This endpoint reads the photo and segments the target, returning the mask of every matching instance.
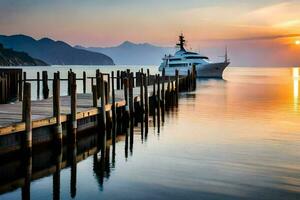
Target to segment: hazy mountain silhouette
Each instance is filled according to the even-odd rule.
[[[8,49],[4,48],[2,44],[0,44],[0,66],[44,66],[48,65],[44,62],[40,60],[30,57],[27,53],[23,52],[18,52],[11,49]]]
[[[41,40],[36,40],[31,37],[24,35],[16,35],[8,36],[0,35],[0,41],[4,46],[6,48],[11,48],[17,51],[23,51],[27,53],[31,56],[35,58],[43,60],[49,64],[56,65],[65,65],[63,64],[70,65],[112,65],[114,64],[113,60],[109,57],[105,55],[100,53],[92,52],[80,49],[74,48],[66,43],[61,41],[55,41],[51,39],[47,38],[39,39]]]
[[[164,47],[160,47],[152,45],[147,43],[137,44],[127,41],[126,41],[119,45],[120,46],[102,48],[104,47],[90,47],[74,46],[77,48],[105,54],[109,56],[113,59],[116,64],[127,65],[158,65],[161,63],[162,59],[165,54],[174,54],[175,50],[174,48]]]

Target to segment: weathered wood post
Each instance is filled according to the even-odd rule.
[[[196,81],[197,77],[197,73],[195,64],[194,64],[192,69],[193,75],[193,90],[196,90],[196,83],[197,79]]]
[[[134,116],[133,101],[133,83],[134,79],[133,77],[133,73],[130,73],[128,79],[129,77],[129,108],[130,118],[132,121]]]
[[[111,88],[110,90],[111,84],[110,74],[108,72],[107,77],[107,90],[108,88],[106,95],[106,97],[107,95],[109,99]]]
[[[157,88],[157,120],[158,128],[158,132],[160,132],[160,112],[161,114],[160,109],[161,109],[160,104],[160,97],[161,93],[160,86],[160,76],[159,73],[156,77],[157,81],[157,85],[158,83]]]
[[[169,108],[171,104],[171,99],[170,94],[171,96],[170,86],[171,82],[170,84],[170,77],[168,77],[167,90],[166,95],[167,99],[166,97],[166,102],[167,108]]]
[[[124,78],[125,74],[124,71],[121,71],[121,75],[120,79],[121,77],[120,82],[121,86],[120,84],[121,88],[119,89],[123,89],[124,83]]]
[[[18,76],[18,87],[19,101],[22,101],[23,99],[23,78],[22,73],[19,73]]]
[[[106,108],[105,110],[106,105],[105,94],[106,96],[105,91],[105,85],[103,77],[103,74],[100,74],[100,85],[99,90],[100,88],[101,104],[101,111],[102,109],[101,113],[102,121],[103,130],[107,129],[106,128]]]
[[[126,78],[123,78],[124,84],[123,82],[124,88],[124,96],[126,104],[127,107],[128,105],[128,84],[129,86],[128,81],[129,83],[128,78],[128,74]]]
[[[117,90],[120,90],[120,70],[117,70],[117,80],[116,78],[117,84]]]
[[[96,82],[97,90],[98,100],[101,96],[101,76],[100,71],[98,68],[96,71]]]
[[[98,86],[94,85],[92,87],[93,103],[93,107],[97,107],[97,102],[98,100],[97,95],[98,97],[97,92],[97,87]]]
[[[114,85],[115,85],[114,81],[115,83],[114,72],[113,70],[111,73],[112,81],[112,85],[111,83],[112,89],[111,88],[112,92],[112,118],[113,126],[115,126],[116,120],[116,107],[115,102],[116,104],[115,99],[115,90]],[[118,78],[117,79],[118,81]]]
[[[24,92],[23,96],[24,98],[22,104],[22,120],[25,124],[25,136],[24,145],[25,149],[28,149],[30,153],[31,152],[32,146],[32,120],[31,101],[31,84],[26,82],[24,84]]]
[[[174,82],[172,79],[171,86],[171,97],[172,101],[171,105],[173,106],[175,102],[175,106],[176,105],[176,101],[175,90]]]
[[[150,85],[150,72],[148,68],[147,70],[147,78],[148,76],[147,81],[147,85]]]
[[[40,99],[40,72],[37,72],[37,99]]]
[[[72,74],[71,71],[68,71],[68,79],[67,83],[68,87],[68,96],[72,95],[71,94],[71,78]],[[71,69],[70,68],[70,70],[71,70]]]
[[[23,82],[26,82],[27,80],[27,75],[25,71],[23,73]]]
[[[152,103],[152,109],[150,110],[152,110],[153,124],[154,128],[156,124],[156,78],[154,75],[153,80],[153,88]]]
[[[133,84],[134,80],[133,73],[129,73],[128,75],[129,81],[129,108],[130,124],[130,151],[132,152],[134,137],[133,129],[134,123],[134,108],[133,104],[134,106],[133,97],[133,86],[134,88]]]
[[[48,76],[47,71],[43,71],[42,74],[43,91],[43,98],[46,99],[49,97],[49,93],[48,80]]]
[[[143,73],[141,73],[140,76],[140,109],[141,113],[140,114],[141,124],[143,124],[144,107],[144,80]]]
[[[86,73],[87,72],[83,71],[83,92],[85,95],[86,91]]]
[[[179,92],[179,72],[176,68],[175,77],[175,100],[176,106],[178,106]]]
[[[144,74],[143,76],[144,82],[143,80],[144,84],[144,93],[145,105],[144,109],[145,115],[145,138],[147,135],[148,131],[148,127],[149,111],[149,105],[148,101],[149,103],[148,91],[148,87],[147,82],[148,82],[146,74]]]
[[[191,83],[190,79],[191,73],[190,75],[190,70],[188,70],[187,81],[187,91],[190,91],[191,87]]]
[[[100,74],[100,80],[99,84],[100,84],[99,90],[100,88],[101,102],[101,113],[102,123],[102,127],[104,131],[102,138],[102,148],[101,152],[105,151],[106,147],[106,137],[107,133],[106,122],[106,111],[105,94],[105,90],[104,86],[105,87],[104,83],[103,74]]]
[[[60,73],[58,72],[56,73],[54,73],[53,88],[53,115],[56,119],[56,123],[55,138],[54,136],[55,140],[56,141],[60,143],[62,140],[62,128],[61,124],[60,107]]]
[[[162,85],[161,100],[161,108],[162,118],[162,122],[166,121],[165,120],[165,68],[163,68],[162,75]]]
[[[77,123],[77,119],[76,117],[77,113],[77,106],[76,108],[77,102],[77,96],[76,92],[77,92],[76,78],[76,74],[72,72],[71,77],[71,123],[72,137],[72,141],[76,141],[76,137]]]

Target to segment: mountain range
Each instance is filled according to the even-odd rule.
[[[26,53],[22,52],[18,52],[11,49],[8,49],[4,48],[2,44],[0,44],[0,66],[46,66],[47,64],[41,60],[35,59],[31,57]]]
[[[16,51],[20,51],[28,53],[28,55],[34,58],[39,59],[49,64],[54,65],[113,65],[114,63],[112,59],[108,56],[101,53],[98,53],[76,48],[75,48],[64,42],[60,41],[55,41],[51,39],[47,38],[43,38],[39,40],[36,40],[31,37],[24,35],[16,35],[8,36],[0,35],[0,43],[2,43],[5,48],[10,48]]]
[[[75,48],[82,49],[94,52],[102,53],[109,56],[113,59],[116,64],[125,65],[158,65],[161,63],[162,59],[165,54],[173,54],[175,53],[175,49],[170,47],[161,47],[146,43],[137,44],[132,42],[126,41],[121,44],[117,46],[111,47],[85,47],[77,45]]]

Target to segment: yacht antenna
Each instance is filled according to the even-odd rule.
[[[179,43],[177,43],[177,45],[180,49],[181,50],[185,51],[184,47],[186,40],[185,41],[184,37],[182,33],[181,34],[179,37]]]
[[[226,44],[225,49],[225,61],[227,64],[228,60],[228,49]]]

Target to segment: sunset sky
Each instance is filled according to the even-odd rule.
[[[246,1],[226,0],[153,0],[149,1],[141,0],[53,0],[49,1],[43,0],[24,0],[20,1],[0,0],[0,34],[9,35],[21,33],[32,36],[37,39],[44,37],[48,37],[58,40],[62,40],[74,45],[78,44],[88,46],[115,46],[126,40],[139,43],[146,42],[158,45],[171,46],[176,42],[178,33],[184,32],[188,41],[188,47],[193,49],[206,48],[209,54],[211,48],[223,49],[226,43],[231,48],[234,56],[242,50],[247,49],[248,54],[255,49],[259,52],[269,51],[279,56],[288,62],[281,63],[295,65],[300,64],[299,60],[300,50],[300,0],[250,0]]]

